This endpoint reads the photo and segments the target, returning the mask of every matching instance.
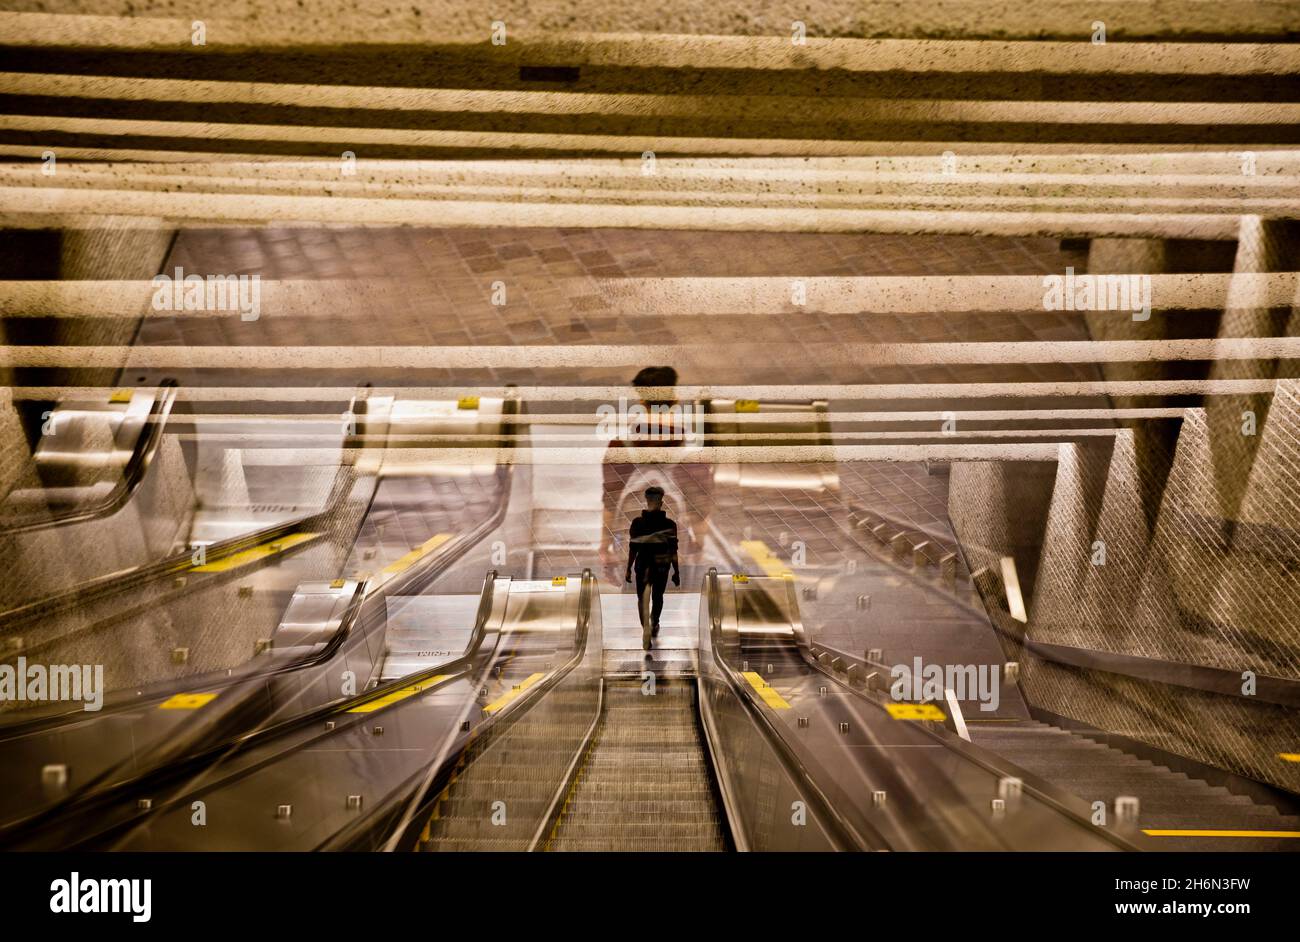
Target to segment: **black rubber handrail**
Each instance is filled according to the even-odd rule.
[[[161,701],[177,693],[201,688],[208,691],[246,684],[260,685],[270,678],[328,663],[363,622],[366,608],[383,614],[382,602],[391,594],[402,595],[420,591],[458,561],[504,518],[507,501],[503,496],[492,517],[486,519],[468,534],[449,545],[447,550],[431,554],[418,569],[400,580],[381,586],[378,592],[369,595],[365,581],[359,583],[336,631],[322,648],[265,670],[232,674],[222,671],[188,676],[151,689],[146,694],[115,705],[114,709],[128,711],[149,703]],[[55,727],[67,722],[85,720],[84,710],[78,710],[0,727],[0,741]],[[84,795],[113,774],[115,766],[97,776],[80,789],[78,793]],[[208,746],[219,749],[237,741],[228,737]],[[142,760],[137,756],[128,761],[138,766]],[[201,718],[195,714],[195,723]]]
[[[1038,641],[1025,637],[1023,643],[1026,650],[1035,656],[1058,664],[1129,677],[1149,683],[1173,685],[1197,691],[1290,707],[1300,707],[1300,680],[1256,673],[1256,691],[1248,696],[1242,693],[1242,670],[1175,661],[1069,645]]]
[[[35,515],[28,519],[0,526],[0,537],[10,536],[83,523],[111,516],[125,506],[139,488],[163,439],[164,428],[177,395],[177,382],[171,378],[160,381],[152,407],[128,460],[123,467],[122,478],[108,495],[100,501],[85,507],[78,507]]]

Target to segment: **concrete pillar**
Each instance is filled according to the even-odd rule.
[[[1027,634],[1035,640],[1072,645],[1088,645],[1095,642],[1094,626],[1080,617],[1079,606],[1093,561],[1093,533],[1101,510],[1106,487],[1111,448],[1109,443],[1062,443],[1043,537],[1042,552],[1037,572],[1037,585],[1029,615]]]
[[[1210,439],[1210,466],[1214,476],[1215,513],[1226,520],[1235,520],[1269,408],[1270,398],[1267,394],[1209,397],[1205,403]],[[1300,254],[1294,241],[1297,234],[1294,224],[1247,215],[1241,218],[1233,275],[1295,270]],[[1291,310],[1274,311],[1263,300],[1260,290],[1237,278],[1230,283],[1228,298],[1218,331],[1219,338],[1269,337],[1284,334]],[[1211,379],[1272,379],[1277,373],[1277,361],[1217,361],[1211,365]],[[1243,423],[1253,424],[1253,434],[1243,433]]]
[[[1231,666],[1300,679],[1300,579],[1295,578],[1300,565],[1300,436],[1300,380],[1280,380],[1243,493],[1231,546],[1218,579],[1216,622],[1223,626],[1227,641],[1244,654]]]
[[[1098,238],[1090,241],[1087,265],[1089,274],[1160,274],[1171,268],[1170,248],[1166,239]],[[1091,311],[1084,315],[1091,337],[1096,340],[1159,340],[1187,336],[1184,326],[1156,311],[1147,321],[1136,321],[1126,312]],[[1136,450],[1143,465],[1154,472],[1162,459],[1166,461],[1163,471],[1168,471],[1167,461],[1173,452],[1177,429],[1167,424],[1125,419],[1121,424],[1134,430]],[[1172,378],[1168,364],[1152,362],[1102,364],[1104,379],[1112,381],[1162,380]],[[1145,406],[1156,407],[1170,405],[1164,397],[1112,397],[1113,405],[1118,408]],[[1160,493],[1158,488],[1153,494],[1143,491],[1143,509],[1149,525],[1153,525],[1158,510]]]

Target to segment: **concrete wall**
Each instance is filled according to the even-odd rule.
[[[1230,476],[1219,477],[1213,463],[1218,436],[1241,434],[1239,427],[1213,428],[1204,409],[1188,410],[1165,481],[1161,457],[1142,452],[1137,434],[1121,429],[1111,450],[1093,445],[1063,445],[1045,521],[1035,590],[1025,635],[1033,640],[1153,659],[1300,680],[1300,478],[1294,473],[1300,458],[1300,381],[1281,381],[1254,449],[1217,448],[1218,455],[1237,453],[1242,462]],[[1278,757],[1297,749],[1295,711],[1242,696],[1228,696],[1096,670],[1069,667],[1026,655],[1013,643],[1007,656],[1022,658],[1022,690],[1032,705],[1252,778],[1300,792],[1300,767]],[[960,538],[984,558],[1013,551],[1012,528],[1024,529],[1029,503],[1009,492],[1001,475],[985,468],[982,487],[953,485],[951,513]],[[984,595],[995,623],[1004,618],[995,590]],[[1238,505],[1237,519],[1226,518],[1220,510],[1228,496]],[[1104,564],[1093,555],[1096,541],[1105,543]],[[1144,508],[1159,503],[1152,526]],[[1241,499],[1222,493],[1225,479]]]

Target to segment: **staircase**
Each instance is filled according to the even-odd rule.
[[[711,783],[708,762],[696,721],[695,687],[688,683],[659,682],[654,696],[643,695],[640,683],[606,682],[604,717],[546,849],[557,851],[721,851],[727,848]]]
[[[1300,817],[1282,815],[1277,809],[1160,765],[1050,725],[1029,721],[1012,726],[980,727],[972,724],[971,733],[974,743],[1004,757],[1023,769],[1068,790],[1086,802],[1105,801],[1109,815],[1113,815],[1116,796],[1133,796],[1139,799],[1138,826],[1145,830],[1254,831],[1300,833]],[[1170,836],[1154,838],[1159,849],[1182,851],[1283,850],[1300,851],[1300,838],[1270,837]]]

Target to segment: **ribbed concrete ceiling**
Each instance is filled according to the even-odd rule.
[[[1300,11],[1293,3],[812,3],[799,6],[804,42],[784,5],[613,4],[508,1],[487,18],[477,4],[431,4],[394,12],[381,4],[230,3],[221,6],[102,1],[0,11],[0,225],[12,229],[277,229],[285,227],[612,229],[803,233],[867,233],[1069,239],[1236,240],[1244,217],[1295,218],[1300,201]],[[975,331],[965,340],[856,326],[795,346],[731,328],[727,317],[945,316],[959,335],[983,313],[1031,318],[1042,309],[1040,275],[819,276],[791,270],[769,276],[594,278],[584,291],[623,318],[718,320],[730,361],[705,383],[719,346],[692,339],[496,343],[268,342],[250,333],[236,341],[134,346],[52,343],[3,348],[0,366],[24,372],[18,396],[57,392],[41,373],[127,365],[145,372],[196,371],[211,381],[183,391],[192,401],[347,397],[317,367],[376,373],[381,387],[403,370],[415,389],[500,390],[489,376],[523,370],[519,393],[540,402],[571,403],[617,393],[604,372],[669,361],[685,370],[688,395],[832,399],[854,440],[905,433],[863,407],[875,401],[928,417],[917,403],[968,405],[966,435],[1038,432],[1055,441],[1118,421],[1175,421],[1184,405],[1163,399],[1269,392],[1273,374],[1104,373],[1106,365],[1295,362],[1300,345],[1294,331],[1218,338],[1197,328],[1098,339],[1048,324],[1031,340]],[[1243,304],[1289,313],[1297,295],[1294,271],[1253,275],[1248,264],[1236,273],[1154,274],[1158,318],[1180,319]],[[0,314],[11,319],[118,319],[138,316],[149,288],[139,282],[11,283],[0,284]],[[420,290],[379,280],[269,280],[264,286],[267,316],[302,324]],[[731,362],[757,362],[791,381],[741,383]],[[274,370],[299,375],[317,391],[257,385]],[[806,302],[788,301],[790,279],[802,278]],[[493,18],[505,23],[505,44],[492,44]],[[247,378],[233,390],[220,379],[242,369]],[[843,382],[854,371],[871,371],[876,382]],[[1106,397],[1123,397],[1139,408],[1107,408]],[[894,381],[915,366],[920,386]],[[963,369],[997,367],[1005,381]],[[199,19],[205,43],[191,42]]]

